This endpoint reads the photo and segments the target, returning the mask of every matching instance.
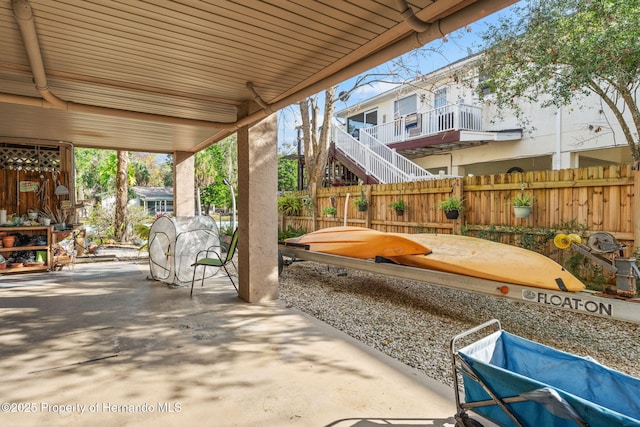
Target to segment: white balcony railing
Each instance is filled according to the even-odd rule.
[[[337,149],[363,168],[367,174],[373,176],[381,183],[396,183],[439,178],[432,174],[378,141],[370,135],[364,132],[360,132],[360,140],[356,139],[343,130],[339,124],[334,123],[333,130],[333,140]]]
[[[482,108],[464,104],[454,104],[431,110],[427,112],[408,115],[392,122],[360,130],[360,139],[364,133],[376,139],[385,145],[433,135],[443,132],[455,130],[463,130],[482,131]]]

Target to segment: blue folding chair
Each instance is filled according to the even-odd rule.
[[[222,246],[217,246],[211,247],[205,250],[198,252],[196,256],[196,262],[191,265],[194,269],[190,296],[192,296],[196,273],[198,266],[202,266],[203,273],[201,286],[204,285],[205,272],[207,267],[215,267],[224,269],[237,293],[238,289],[227,267],[227,264],[231,263],[237,271],[237,267],[234,262],[233,259],[237,246],[238,240],[238,232],[237,228],[234,232],[228,249],[224,257],[221,252]],[[205,255],[201,259],[200,257],[201,253]],[[218,250],[213,250],[214,247]]]

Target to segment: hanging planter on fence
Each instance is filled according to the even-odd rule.
[[[403,216],[404,212],[406,208],[406,204],[403,199],[398,199],[398,200],[391,203],[390,203],[389,207],[395,210],[397,216]]]
[[[533,200],[533,196],[522,191],[521,193],[512,199],[515,217],[520,218],[526,218],[530,216],[531,212],[532,204]]]
[[[438,203],[438,209],[444,211],[446,218],[456,220],[459,216],[460,211],[464,209],[464,200],[460,197],[453,196],[439,202]]]
[[[459,210],[446,210],[448,211],[444,211],[446,218],[452,220],[458,219],[459,215]]]
[[[516,218],[527,218],[530,216],[531,212],[531,206],[514,206],[513,209],[514,209],[514,213]]]
[[[358,199],[354,199],[354,203],[357,207],[358,211],[362,212],[366,212],[368,208],[368,202],[365,196],[364,191],[361,190],[361,194],[359,198]]]

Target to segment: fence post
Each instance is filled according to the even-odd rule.
[[[463,186],[464,178],[456,178],[454,183],[453,194],[454,197],[459,197],[462,201],[464,198],[464,190]],[[460,213],[459,217],[454,222],[452,233],[457,235],[461,234],[462,225],[465,221],[465,210],[463,209]]]
[[[640,162],[636,162],[635,168],[633,169],[634,179],[634,184],[633,193],[634,197],[633,206],[633,214],[632,216],[634,236],[634,251],[636,252],[640,250],[640,220],[637,218],[640,214],[640,193],[639,195],[640,187]]]
[[[365,196],[368,201],[367,209],[365,213],[365,227],[367,228],[371,228],[371,212],[373,203],[372,196],[372,188],[371,184],[366,186]]]

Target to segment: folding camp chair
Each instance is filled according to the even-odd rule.
[[[196,262],[191,265],[194,269],[190,296],[192,297],[197,267],[202,265],[203,269],[202,281],[201,286],[204,286],[205,271],[207,267],[212,267],[223,268],[227,274],[237,293],[238,289],[230,273],[227,268],[227,264],[231,263],[237,271],[237,267],[234,262],[233,259],[237,246],[238,238],[238,231],[237,227],[232,236],[232,238],[225,256],[223,257],[221,253],[222,246],[215,246],[198,252],[196,256]],[[200,257],[201,253],[205,255],[201,259]],[[214,247],[218,250],[213,250]]]

